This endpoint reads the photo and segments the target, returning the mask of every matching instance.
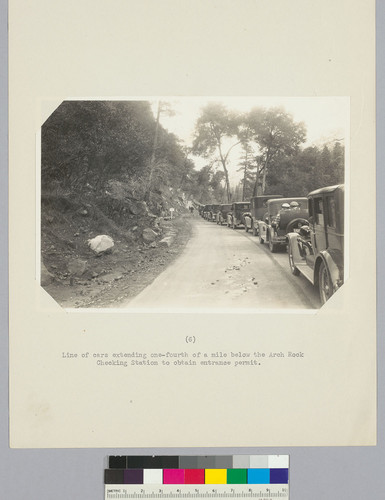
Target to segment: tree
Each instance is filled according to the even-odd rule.
[[[255,152],[252,146],[251,135],[250,127],[244,125],[239,128],[238,136],[243,150],[241,157],[240,166],[236,171],[244,173],[240,183],[242,187],[242,194],[240,198],[242,202],[243,201],[251,197],[252,191],[250,188],[250,186],[254,176],[253,171],[257,168],[257,164],[255,160]],[[237,192],[237,198],[239,197]]]
[[[52,114],[42,126],[42,188],[49,191],[52,182],[58,183],[63,190],[80,191],[88,183],[102,190],[108,178],[125,174],[134,175],[144,175],[151,153],[151,132],[154,122],[149,103],[140,101],[64,101]]]
[[[153,180],[154,170],[156,166],[155,160],[158,144],[158,140],[160,124],[160,117],[162,112],[166,113],[171,117],[174,113],[171,109],[169,103],[163,102],[159,100],[157,104],[157,111],[155,125],[154,136],[150,161],[149,166],[149,173],[147,187],[145,193],[145,199],[149,202]]]
[[[223,169],[227,198],[227,202],[231,199],[228,169],[228,163],[230,151],[240,142],[238,138],[229,148],[225,143],[226,139],[237,137],[239,122],[239,116],[234,112],[228,110],[223,104],[217,103],[210,103],[203,108],[201,116],[198,118],[195,131],[195,137],[193,143],[193,150],[194,154],[202,156],[205,158],[210,158],[215,162],[219,162]]]
[[[259,108],[254,108],[249,114],[247,118],[247,122],[252,134],[253,139],[259,147],[260,154],[256,157],[257,163],[257,170],[254,187],[253,194],[257,195],[260,187],[262,195],[266,190],[266,180],[269,169],[273,162],[288,156],[293,156],[299,149],[300,144],[304,142],[306,137],[306,131],[303,123],[295,123],[291,115],[285,112],[283,108],[278,107],[269,109]],[[262,174],[262,179],[259,178]]]

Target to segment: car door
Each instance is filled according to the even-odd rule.
[[[314,220],[313,224],[314,240],[314,249],[318,253],[326,249],[327,247],[326,219],[327,214],[324,197],[322,196],[315,196],[313,199],[313,216]]]

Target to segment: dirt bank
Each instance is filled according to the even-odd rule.
[[[52,215],[46,210],[44,228],[42,232],[42,254],[46,275],[43,287],[63,308],[109,308],[118,306],[122,302],[134,297],[148,285],[183,251],[192,231],[191,217],[187,212],[171,220],[160,217],[156,219],[156,238],[151,242],[146,242],[141,238],[135,238],[130,234],[118,234],[115,230],[113,251],[99,256],[95,255],[87,245],[87,239],[91,234],[87,218],[80,212],[78,217],[82,218],[80,226],[76,220],[74,225],[70,220],[57,221],[57,215]],[[114,233],[114,228],[106,227],[105,233]],[[141,232],[140,221],[138,227],[134,226],[134,232]],[[74,227],[79,227],[76,233]],[[134,222],[138,224],[138,217]]]

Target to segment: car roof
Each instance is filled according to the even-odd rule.
[[[260,195],[252,197],[252,199],[281,199],[282,197],[282,195],[274,194],[270,195]]]
[[[309,193],[308,196],[312,196],[325,193],[331,193],[335,191],[344,191],[344,184],[341,184],[337,185],[329,186],[315,190]]]
[[[278,202],[282,204],[285,203],[289,203],[292,201],[307,201],[307,197],[291,197],[289,198],[283,198],[269,199],[267,203],[269,204],[273,204]]]

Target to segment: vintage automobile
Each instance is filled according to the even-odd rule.
[[[262,195],[258,196],[254,196],[250,201],[250,212],[244,213],[245,226],[245,230],[247,233],[250,229],[255,237],[259,235],[258,227],[258,221],[262,220],[263,216],[266,212],[266,204],[269,199],[275,199],[282,198],[282,195]]]
[[[220,205],[218,204],[214,204],[212,205],[208,215],[208,220],[213,222],[217,222],[217,215],[219,211]]]
[[[262,245],[265,241],[268,243],[270,251],[274,253],[280,248],[286,247],[287,241],[286,234],[298,230],[303,225],[308,224],[308,199],[305,197],[295,198],[297,197],[289,198],[269,199],[266,204],[266,212],[262,220],[258,221],[259,241]]]
[[[318,287],[321,301],[323,305],[344,282],[344,185],[337,185],[316,190],[308,194],[309,206],[309,212],[308,225],[302,226],[299,232],[290,232],[287,236],[290,271],[295,275],[303,274],[314,286]]]
[[[231,204],[231,209],[227,215],[227,226],[235,229],[241,225],[244,225],[245,223],[243,216],[246,211],[247,213],[250,209],[250,202],[235,202]]]
[[[211,214],[212,205],[210,204],[211,205],[207,204],[209,205],[205,205],[203,211],[203,217],[205,220],[209,220],[210,212]]]
[[[217,224],[223,225],[221,224],[226,223],[227,219],[228,212],[231,210],[231,204],[221,204],[217,215]]]

